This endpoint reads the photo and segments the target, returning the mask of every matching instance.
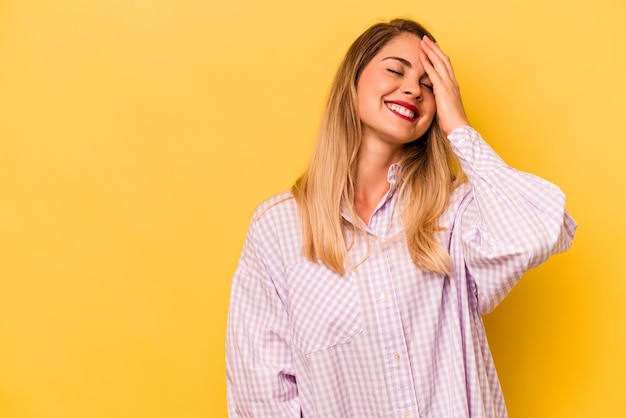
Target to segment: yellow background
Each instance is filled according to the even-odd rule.
[[[0,5],[0,416],[4,418],[219,417],[226,416],[223,347],[229,286],[253,208],[265,197],[287,188],[306,165],[329,83],[341,56],[358,33],[379,19],[405,15],[425,22],[453,60],[472,123],[511,165],[555,181],[568,194],[568,207],[580,225],[573,249],[529,273],[503,304],[485,320],[511,417],[626,417],[626,332],[625,193],[626,7],[622,0],[339,1],[167,0],[1,0]]]

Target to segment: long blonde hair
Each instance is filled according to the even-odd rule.
[[[320,262],[342,275],[346,272],[345,263],[349,248],[346,236],[346,227],[355,230],[363,228],[343,221],[341,211],[342,207],[349,211],[353,219],[358,219],[354,205],[356,170],[361,139],[361,123],[357,110],[356,86],[362,70],[389,41],[404,33],[411,33],[421,38],[426,35],[433,39],[432,35],[421,25],[411,20],[395,19],[387,23],[379,23],[372,26],[356,39],[350,47],[336,73],[322,119],[317,141],[307,170],[294,184],[292,191],[301,212],[304,255],[313,262]],[[451,273],[452,263],[449,254],[435,239],[435,233],[441,230],[438,222],[440,217],[446,209],[451,192],[463,179],[459,163],[451,149],[448,140],[435,119],[426,134],[405,146],[399,172],[399,199],[402,209],[402,219],[409,251],[416,266],[425,270],[447,274]]]

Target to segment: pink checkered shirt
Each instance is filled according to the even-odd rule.
[[[542,179],[507,166],[474,129],[462,126],[448,136],[469,180],[453,193],[449,207],[439,223],[446,230],[438,234],[438,241],[448,249],[455,267],[451,277],[419,270],[411,261],[402,232],[395,182],[396,165],[389,169],[390,189],[371,217],[365,239],[358,239],[349,254],[356,267],[343,277],[303,257],[299,211],[293,197],[287,192],[267,200],[256,210],[232,284],[226,344],[228,408],[230,417],[312,417],[327,418],[366,417],[501,418],[508,415],[480,316],[494,309],[526,271],[570,246],[577,225],[565,211],[565,197],[558,187]]]

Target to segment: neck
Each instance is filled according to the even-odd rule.
[[[373,150],[363,145],[360,150],[357,167],[355,189],[355,208],[360,218],[367,223],[375,208],[382,198],[389,190],[388,175],[389,167],[400,160],[401,153],[401,149],[393,151],[386,149],[384,153],[383,150]]]

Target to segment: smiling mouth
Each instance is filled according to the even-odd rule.
[[[391,111],[400,116],[407,119],[412,120],[416,120],[419,115],[418,110],[412,106],[410,108],[404,105],[400,104],[396,102],[385,102],[385,104]]]

